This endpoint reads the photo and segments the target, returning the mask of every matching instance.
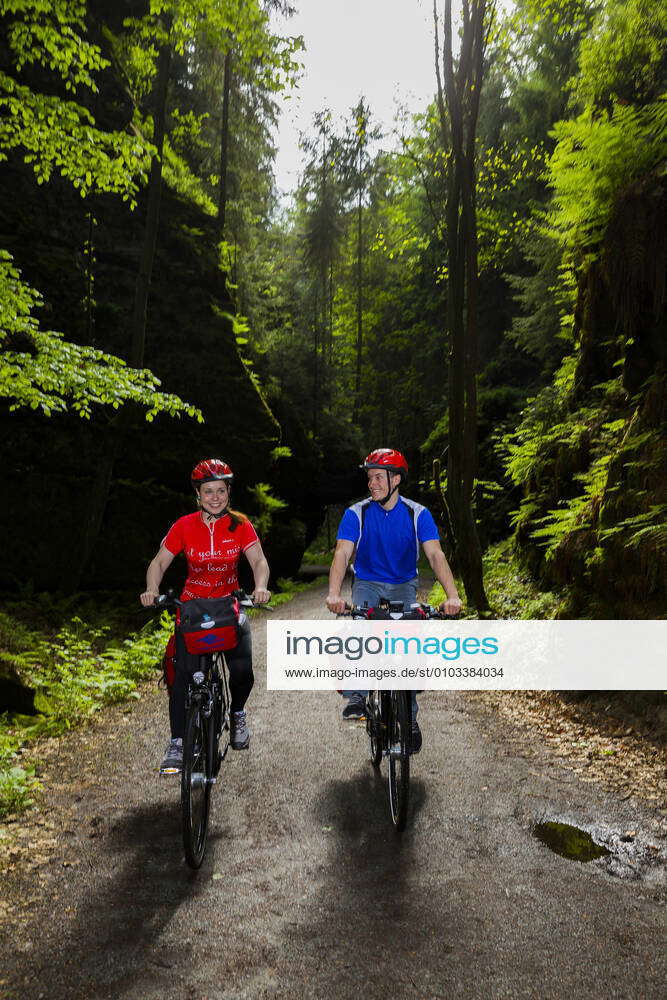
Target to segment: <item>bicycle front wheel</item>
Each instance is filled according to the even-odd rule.
[[[205,718],[199,704],[193,703],[189,710],[183,744],[183,763],[181,785],[182,820],[183,830],[183,842],[186,860],[190,867],[197,869],[201,866],[205,852],[209,819],[212,765],[210,753],[209,726],[212,720]]]
[[[410,709],[410,693],[406,691],[392,691],[390,695],[389,736],[389,796],[392,821],[399,832],[405,828],[408,816],[410,773],[410,734],[411,730]]]

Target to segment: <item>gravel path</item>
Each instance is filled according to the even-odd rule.
[[[0,990],[5,997],[158,1000],[259,1000],[263,998],[500,998],[662,998],[667,977],[665,899],[666,826],[658,809],[614,797],[547,756],[525,758],[503,738],[503,722],[463,693],[425,693],[420,700],[424,750],[413,762],[413,811],[408,831],[395,835],[388,814],[384,763],[378,779],[367,761],[364,726],[341,720],[338,695],[265,691],[263,618],[254,623],[257,684],[248,707],[254,742],[247,753],[230,753],[214,795],[212,837],[202,870],[192,874],[182,860],[177,780],[160,778],[155,770],[166,740],[165,693],[148,688],[140,703],[114,708],[89,727],[59,742],[47,766],[45,806],[23,823],[3,885],[5,915],[1,949]],[[558,857],[532,835],[535,822],[560,819],[591,830],[614,850],[609,857],[585,864]],[[286,618],[325,617],[322,589],[302,594],[279,612]]]

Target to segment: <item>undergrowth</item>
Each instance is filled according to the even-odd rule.
[[[506,539],[488,549],[484,556],[484,582],[486,593],[494,615],[498,618],[530,620],[537,619],[551,619],[556,617],[562,605],[564,595],[540,590],[530,575],[521,568],[514,552],[512,540]],[[437,606],[444,598],[444,591],[440,584],[436,583],[429,593],[428,602]],[[457,581],[457,586],[464,602],[464,617],[476,617],[475,613],[465,607],[465,589],[461,581]]]
[[[11,669],[25,687],[35,691],[34,701],[35,715],[0,714],[0,817],[19,812],[31,805],[40,786],[30,748],[39,737],[60,735],[83,721],[105,705],[131,698],[138,698],[138,684],[159,667],[167,641],[173,630],[173,621],[168,614],[122,639],[111,637],[117,627],[92,625],[75,616],[57,630],[43,631],[30,628],[11,614],[0,611],[0,664]],[[277,581],[277,592],[272,595],[271,606],[280,607],[299,593],[322,584],[322,578],[302,583],[283,578]],[[53,612],[51,605],[40,596],[39,604],[43,612]],[[39,620],[47,629],[55,614]],[[258,608],[250,614],[262,614]]]
[[[168,616],[123,640],[111,639],[109,626],[94,628],[75,616],[52,637],[30,630],[5,613],[0,611],[0,659],[12,669],[26,687],[34,690],[35,715],[3,714],[0,718],[0,816],[21,810],[30,804],[39,785],[33,763],[24,763],[22,749],[40,737],[62,734],[107,704],[138,696],[137,686],[159,666],[172,625]]]

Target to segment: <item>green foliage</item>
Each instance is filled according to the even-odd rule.
[[[516,620],[543,620],[557,617],[563,601],[563,595],[541,590],[528,571],[520,565],[518,557],[511,540],[505,540],[488,548],[484,556],[484,580],[486,593],[494,616],[501,619]],[[440,584],[435,583],[426,601],[437,606],[444,598],[444,591]],[[459,593],[464,594],[464,587],[457,582]],[[473,617],[466,611],[464,598],[464,617]]]
[[[544,388],[535,398],[529,400],[521,415],[519,426],[501,439],[499,446],[504,457],[506,470],[513,482],[518,485],[527,485],[536,474],[550,448],[562,444],[577,446],[586,425],[581,420],[571,426],[566,418],[567,399],[573,385],[576,360],[576,355],[570,355],[563,362],[553,384]]]
[[[588,110],[574,120],[558,122],[553,133],[558,142],[549,165],[549,177],[554,193],[551,221],[553,228],[568,249],[576,253],[580,263],[592,247],[599,245],[619,193],[640,177],[660,167],[664,160],[667,143],[667,98],[646,106],[626,106],[614,103],[611,113],[604,112],[595,115]]]
[[[515,293],[515,301],[521,313],[515,315],[508,336],[521,349],[542,363],[547,378],[556,369],[563,351],[572,339],[572,327],[571,318],[574,289],[570,279],[571,271],[563,272],[561,267],[562,249],[559,242],[543,224],[525,242],[523,249],[526,262],[535,270],[529,275],[508,275],[508,280]],[[537,209],[534,213],[535,222],[539,221]]]
[[[625,545],[631,548],[638,548],[645,544],[655,551],[664,552],[667,548],[667,504],[652,504],[646,512],[629,517],[622,520],[612,527],[604,529],[600,532],[601,539],[605,541],[621,533],[625,536],[623,541]]]
[[[580,112],[555,123],[550,135],[556,143],[546,174],[553,195],[540,224],[539,242],[526,253],[536,272],[511,279],[526,315],[514,321],[512,335],[520,346],[546,362],[546,373],[556,358],[559,340],[571,350],[547,386],[524,408],[518,428],[504,439],[506,471],[525,496],[514,516],[517,539],[542,577],[612,593],[623,575],[626,603],[632,593],[659,593],[665,548],[664,473],[659,472],[662,430],[656,406],[650,419],[644,412],[654,379],[640,385],[655,362],[650,331],[653,321],[663,314],[664,235],[651,228],[664,183],[667,116],[663,72],[667,17],[664,6],[647,0],[607,0],[596,9],[591,28],[581,38],[578,65],[571,75],[571,108]],[[626,372],[599,385],[594,372]],[[626,377],[639,363],[640,379]],[[560,332],[555,326],[554,305],[560,313]],[[629,400],[626,385],[641,390]],[[602,599],[596,613],[610,613]]]
[[[269,16],[260,0],[226,0],[225,4],[217,0],[151,0],[149,13],[144,18],[126,18],[125,23],[133,41],[137,58],[142,52],[153,51],[167,39],[181,57],[193,49],[193,43],[204,41],[224,53],[233,47],[242,68],[254,67],[263,73],[265,84],[276,90],[281,89],[300,67],[293,57],[303,46],[302,38],[281,38],[271,33]]]
[[[145,408],[147,421],[160,412],[202,417],[200,412],[176,396],[158,392],[159,380],[149,372],[130,369],[121,359],[95,348],[69,343],[61,333],[41,330],[32,312],[43,304],[39,292],[23,281],[10,253],[0,250],[0,396],[9,399],[12,410],[22,406],[41,410],[46,416],[69,409],[87,418],[96,403],[117,408],[130,400]],[[103,132],[97,128],[92,115],[83,104],[35,92],[4,71],[0,79],[0,162],[7,159],[12,151],[22,150],[24,161],[32,166],[38,185],[48,182],[55,170],[85,197],[94,192],[117,194],[133,204],[139,182],[145,180],[150,146],[123,132]],[[0,13],[8,18],[7,39],[18,71],[33,64],[59,78],[69,92],[83,87],[96,93],[95,73],[108,65],[98,47],[85,39],[85,4],[36,0],[0,0]]]
[[[20,751],[22,740],[5,729],[6,721],[5,717],[0,716],[0,820],[6,815],[24,810],[33,803],[35,794],[40,790],[41,786],[35,775],[35,765],[22,762]]]
[[[576,473],[572,479],[583,487],[583,493],[563,503],[561,507],[551,510],[544,518],[540,518],[537,523],[543,526],[531,532],[531,537],[539,542],[543,542],[546,548],[546,559],[552,557],[560,544],[574,532],[591,529],[597,521],[597,513],[607,482],[608,468],[612,458],[611,454],[604,454],[594,461],[584,473]]]
[[[4,349],[0,359],[0,396],[10,400],[10,408],[27,407],[40,410],[47,416],[70,408],[82,417],[89,417],[94,404],[107,405],[115,409],[127,401],[133,401],[146,408],[146,419],[151,421],[157,413],[164,412],[174,416],[184,413],[203,421],[200,411],[175,396],[158,392],[159,380],[149,371],[129,368],[123,360],[96,349],[66,342],[60,333],[41,330],[32,311],[42,305],[41,294],[24,282],[10,255],[0,249],[0,346]]]
[[[546,159],[546,149],[543,143],[531,145],[526,140],[522,142],[502,143],[480,152],[478,184],[478,206],[479,272],[492,268],[499,269],[512,258],[517,246],[528,243],[536,237],[539,225],[539,217],[534,213],[527,212],[517,196],[531,187],[543,176]]]
[[[290,447],[286,446],[278,446],[273,448],[271,452],[271,457],[273,461],[277,461],[282,458],[292,458],[292,451]]]
[[[96,86],[93,74],[108,64],[97,47],[84,39],[86,3],[81,0],[0,0],[0,15],[18,17],[15,21],[8,21],[7,39],[19,71],[26,65],[37,64],[59,73],[71,90],[80,84],[95,90]]]
[[[269,533],[274,516],[279,511],[286,508],[287,504],[279,498],[274,496],[270,484],[260,482],[249,490],[254,500],[254,507],[257,512],[252,517],[260,537],[264,537]]]
[[[498,617],[523,620],[552,619],[558,616],[559,608],[563,600],[563,595],[540,589],[537,582],[520,563],[514,545],[509,539],[489,548],[484,557],[485,584],[490,603]]]
[[[159,665],[168,638],[173,628],[170,619],[165,615],[159,628],[132,635],[121,642],[108,644],[108,627],[92,628],[76,617],[58,631],[54,639],[37,638],[31,649],[21,653],[15,659],[26,682],[36,690],[35,707],[39,714],[32,724],[24,724],[23,730],[33,736],[58,733],[73,727],[77,722],[96,711],[103,705],[129,697],[138,697],[136,690],[138,683]]]
[[[664,56],[667,43],[667,9],[661,0],[607,0],[598,14],[593,30],[582,42],[580,56],[580,72],[572,83],[573,93],[576,99],[587,107],[608,107],[612,101],[630,101],[642,103],[656,100],[664,86]]]
[[[20,652],[29,648],[34,639],[34,633],[19,621],[4,612],[0,612],[0,648],[2,659],[7,661],[7,655]]]
[[[159,667],[173,624],[166,614],[157,626],[129,636],[121,641],[108,641],[108,627],[92,628],[76,616],[50,639],[26,629],[3,612],[0,616],[0,656],[17,669],[24,683],[36,691],[34,702],[37,716],[3,716],[0,720],[0,816],[26,807],[39,786],[34,776],[34,765],[21,763],[20,750],[26,742],[45,735],[55,735],[68,730],[106,704],[137,696],[138,684]]]
[[[11,150],[22,150],[25,162],[31,165],[39,185],[47,182],[55,169],[86,197],[92,190],[115,193],[134,203],[139,182],[145,180],[150,147],[127,133],[103,131],[96,127],[94,118],[84,104],[49,94],[37,93],[6,72],[0,72],[0,154],[0,162],[7,159]],[[82,87],[96,93],[95,73],[109,64],[97,46],[85,40],[85,4],[79,1],[46,3],[41,0],[0,0],[0,14],[9,17],[7,36],[17,71],[34,64],[56,75],[71,93]]]

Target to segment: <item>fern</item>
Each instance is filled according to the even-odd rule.
[[[554,191],[550,220],[553,232],[558,235],[565,248],[577,256],[579,264],[586,248],[594,248],[601,242],[617,196],[635,180],[655,170],[662,173],[667,143],[667,100],[664,96],[657,101],[644,107],[614,104],[611,112],[595,113],[589,109],[573,120],[557,122],[552,134],[557,143],[549,164],[549,182]]]

